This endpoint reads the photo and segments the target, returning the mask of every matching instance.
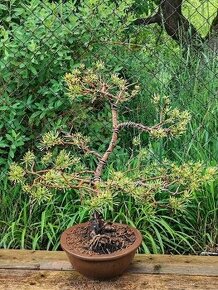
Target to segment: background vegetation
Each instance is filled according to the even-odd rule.
[[[143,5],[138,1],[129,0],[121,1],[102,0],[60,1],[35,0],[27,1],[9,0],[0,5],[0,68],[1,72],[0,77],[0,165],[1,169],[0,190],[0,247],[44,249],[58,249],[60,233],[68,226],[88,219],[89,213],[80,204],[79,198],[75,192],[69,190],[64,194],[56,193],[48,203],[34,205],[26,194],[21,193],[19,186],[12,186],[7,179],[7,170],[12,161],[19,160],[25,151],[36,147],[42,134],[50,130],[78,132],[82,130],[86,135],[94,137],[92,147],[105,149],[110,137],[110,120],[101,103],[95,102],[91,107],[76,103],[72,105],[68,99],[63,78],[66,72],[70,71],[82,62],[88,66],[100,59],[115,72],[132,81],[138,81],[141,85],[141,94],[127,105],[132,109],[126,110],[122,117],[145,123],[152,124],[156,117],[150,97],[155,94],[170,95],[174,106],[191,111],[192,120],[185,135],[175,140],[167,141],[152,141],[144,134],[138,135],[133,129],[129,134],[138,138],[133,144],[127,133],[123,135],[107,169],[106,175],[114,168],[120,171],[139,171],[147,166],[150,160],[155,160],[160,163],[167,158],[178,163],[190,161],[200,161],[216,167],[218,158],[218,102],[217,55],[205,46],[199,51],[195,51],[190,47],[185,51],[157,26],[137,27],[131,24],[137,15],[153,13],[157,1],[148,1]],[[157,196],[158,203],[155,207],[149,203],[138,205],[132,200],[123,198],[121,207],[116,207],[113,213],[106,211],[104,217],[137,226],[145,236],[141,252],[162,253],[198,253],[217,244],[217,227],[218,181],[216,180],[186,200],[176,199],[170,204],[166,204],[166,196]],[[207,1],[189,0],[184,3],[184,13],[196,27],[202,35],[206,35],[217,8],[216,1]],[[90,165],[94,166],[96,160],[89,158]]]

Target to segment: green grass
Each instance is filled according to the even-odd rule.
[[[0,238],[0,247],[22,248],[33,249],[47,249],[56,250],[59,246],[59,240],[61,231],[71,225],[82,221],[88,218],[88,214],[79,204],[78,197],[73,198],[73,194],[69,192],[66,194],[59,194],[45,205],[32,205],[27,195],[20,194],[20,189],[18,186],[13,188],[9,186],[10,190],[1,193],[1,201],[0,224],[1,231]]]

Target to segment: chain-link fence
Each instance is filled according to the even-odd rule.
[[[0,159],[2,190],[7,191],[9,187],[6,183],[8,167],[13,161],[19,161],[27,150],[35,150],[43,134],[49,131],[73,133],[81,131],[92,139],[92,147],[103,152],[110,142],[111,123],[107,108],[98,100],[88,104],[77,102],[70,102],[64,76],[82,64],[90,68],[97,62],[104,62],[106,69],[131,83],[140,84],[140,93],[121,108],[120,121],[128,120],[147,125],[153,125],[159,122],[152,99],[153,96],[170,97],[172,108],[190,111],[191,119],[185,134],[177,138],[167,139],[152,139],[146,134],[133,129],[121,133],[116,153],[111,155],[110,160],[115,169],[122,171],[133,156],[146,151],[146,157],[157,161],[170,160],[176,163],[193,162],[201,162],[214,166],[218,160],[218,77],[217,57],[218,49],[218,4],[216,0],[150,0],[146,1],[130,0],[71,0],[67,1],[31,0],[5,0],[0,3],[0,130]],[[18,223],[16,240],[13,227],[9,244],[19,245],[20,235],[24,245],[24,235],[30,230],[30,238],[26,241],[31,241],[33,234],[36,234],[33,243],[26,245],[30,248],[43,247],[57,249],[59,244],[57,236],[60,230],[66,226],[65,221],[55,228],[48,228],[48,237],[44,239],[43,233],[39,244],[39,234],[33,230],[25,219],[25,233],[20,232],[22,222]],[[16,220],[17,216],[7,210],[8,198],[0,197],[0,201],[6,203],[5,210],[8,214],[8,222]],[[185,252],[186,249],[176,249],[180,236],[178,234],[174,244],[177,252]],[[8,247],[7,234],[3,235],[1,244]],[[146,215],[154,216],[153,211],[148,208]],[[14,190],[13,200],[15,201],[19,188]],[[4,220],[2,226],[6,234],[8,230]],[[58,211],[54,224],[62,216]],[[40,210],[35,209],[37,223]],[[215,220],[216,205],[214,201],[214,215],[211,219]],[[205,245],[210,239],[206,237],[201,245]],[[211,240],[215,240],[216,234],[211,233]],[[30,216],[34,210],[30,204]],[[95,161],[89,160],[92,168]],[[176,231],[180,222],[180,214],[179,216]],[[21,204],[20,206],[20,212],[24,212]],[[190,241],[195,248],[196,242]],[[165,227],[162,223],[159,231]],[[69,208],[69,213],[76,209]],[[159,242],[159,236],[155,239]]]
[[[141,85],[142,91],[138,98],[132,102],[131,109],[123,114],[144,123],[152,122],[154,116],[150,102],[151,96],[155,94],[171,96],[175,105],[190,111],[192,115],[192,121],[185,136],[169,144],[150,144],[152,152],[160,158],[203,160],[210,163],[218,160],[217,118],[218,114],[217,89],[218,85],[217,74],[217,1],[137,1],[112,1],[106,0],[90,1],[21,1],[3,1],[0,7],[1,23],[1,58],[0,62],[1,72],[0,88],[1,92],[1,136],[0,147],[1,153],[0,164],[4,168],[27,147],[31,148],[39,136],[47,130],[76,126],[81,127],[85,113],[78,108],[69,110],[65,95],[63,76],[81,63],[91,66],[95,62],[101,60],[113,71],[130,80],[136,81]],[[99,117],[99,105],[97,103],[93,111],[94,118],[89,124],[91,134],[104,131],[102,124],[103,116]],[[95,122],[97,115],[100,122]],[[71,121],[75,119],[76,125]]]

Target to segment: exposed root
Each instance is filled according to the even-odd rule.
[[[90,233],[89,233],[91,240],[90,240],[88,249],[89,251],[93,251],[100,254],[109,254],[126,247],[126,245],[132,242],[134,242],[135,238],[131,231],[130,231],[126,227],[124,231],[116,231],[115,228],[112,223],[106,222],[103,220],[102,215],[96,212],[95,212],[90,222],[90,226],[89,227]]]

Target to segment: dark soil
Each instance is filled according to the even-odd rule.
[[[88,226],[82,226],[71,230],[67,237],[66,242],[70,250],[77,251],[82,254],[95,255],[109,254],[120,251],[124,249],[133,244],[136,238],[134,233],[128,226],[120,224],[119,225],[111,223],[105,223],[101,230],[97,233],[93,230],[93,226],[92,222],[89,222]]]

